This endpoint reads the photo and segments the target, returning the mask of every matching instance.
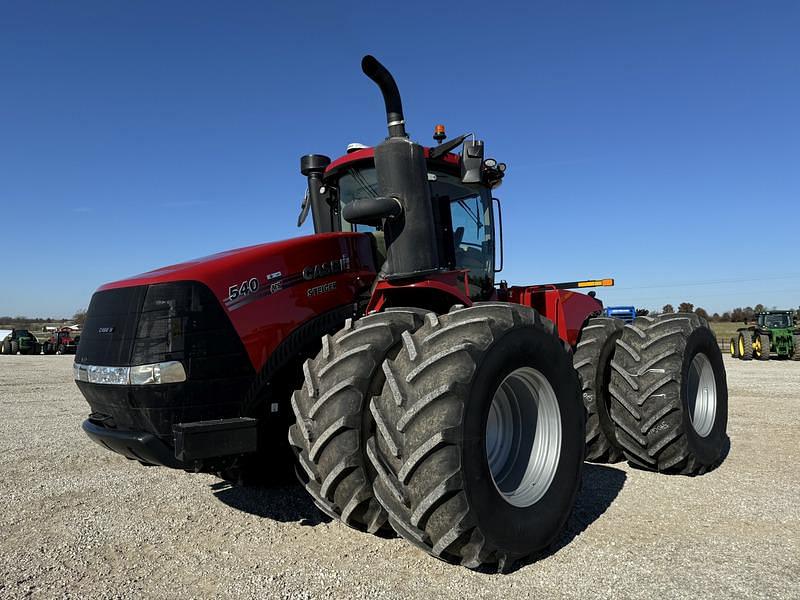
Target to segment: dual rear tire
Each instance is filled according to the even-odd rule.
[[[771,352],[769,335],[763,334],[756,334],[756,336],[753,345],[753,352],[755,357],[759,360],[765,361],[770,359],[770,352]]]
[[[753,357],[753,341],[752,337],[748,331],[743,331],[738,334],[737,342],[738,344],[738,355],[741,360],[750,361]]]
[[[632,324],[627,326],[617,344],[609,390],[612,396],[611,417],[616,426],[617,440],[629,462],[644,469],[690,475],[702,474],[722,460],[727,447],[727,387],[725,370],[717,341],[706,322],[695,314],[677,313],[655,317],[640,317]]]
[[[366,449],[378,475],[374,487],[377,498],[386,507],[391,526],[408,541],[440,559],[472,568],[491,566],[503,571],[518,559],[544,550],[557,536],[571,512],[579,486],[583,460],[585,420],[576,373],[572,367],[569,349],[558,337],[552,324],[530,308],[504,303],[484,303],[438,316],[429,313],[423,326],[413,335],[404,336],[404,347],[395,359],[385,362],[386,384],[370,406],[379,424]]]
[[[404,332],[413,331],[422,324],[425,312],[418,309],[410,308],[371,314],[355,321],[348,319],[344,328],[332,336],[326,334],[322,339],[322,348],[318,356],[303,364],[304,385],[293,394],[291,402],[296,421],[289,429],[289,443],[294,449],[301,469],[298,475],[318,508],[328,515],[356,529],[376,533],[386,524],[386,512],[374,497],[372,489],[374,474],[365,452],[367,438],[371,435],[374,425],[367,408],[370,398],[381,391],[384,380],[381,366],[386,358],[395,354]]]
[[[611,398],[608,390],[612,371],[611,364],[616,348],[616,344],[623,332],[624,322],[618,319],[605,317],[596,317],[588,320],[581,331],[572,361],[581,381],[583,402],[587,412],[586,437],[586,461],[602,463],[614,463],[623,459],[623,454],[617,439],[614,425],[610,417]]]
[[[508,569],[517,559],[543,551],[557,536],[571,512],[580,483],[584,451],[585,417],[577,374],[573,368],[569,349],[558,337],[552,324],[530,308],[506,303],[483,303],[467,308],[459,307],[445,315],[426,314],[423,324],[417,311],[407,310],[409,317],[400,323],[395,310],[364,317],[328,340],[315,360],[306,362],[306,384],[292,397],[297,424],[290,429],[290,440],[297,452],[306,488],[323,511],[359,529],[375,532],[387,521],[405,539],[440,559],[474,568]],[[366,341],[366,331],[390,328],[381,342]],[[336,355],[338,345],[348,348]]]
[[[722,459],[726,442],[727,390],[721,352],[706,322],[691,313],[641,318],[624,327],[614,319],[594,318],[584,328],[574,357],[551,323],[530,308],[510,303],[478,303],[469,308],[457,307],[442,316],[413,309],[395,309],[348,322],[344,330],[323,339],[322,352],[304,365],[305,383],[291,398],[296,420],[288,436],[300,462],[299,476],[320,510],[354,528],[375,533],[389,526],[412,544],[445,561],[473,568],[506,570],[518,559],[541,553],[555,540],[570,515],[580,484],[583,458],[608,461],[624,456],[635,465],[652,470],[699,475]]]

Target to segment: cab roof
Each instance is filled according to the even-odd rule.
[[[336,171],[349,164],[365,160],[374,160],[374,147],[368,147],[344,155],[334,160],[325,170],[325,176]],[[460,161],[460,155],[453,153],[448,153],[437,159],[440,161],[450,165],[457,166]],[[423,148],[425,159],[429,158],[431,150],[430,146]]]

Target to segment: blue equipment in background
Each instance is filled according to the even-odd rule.
[[[609,306],[604,309],[605,316],[620,319],[628,323],[632,322],[636,316],[636,310],[634,306]]]

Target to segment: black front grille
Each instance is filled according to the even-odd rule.
[[[80,364],[108,366],[126,366],[181,360],[187,373],[187,382],[175,384],[131,386],[101,385],[84,382],[77,383],[94,412],[109,416],[105,426],[151,432],[171,443],[171,425],[176,423],[238,416],[242,401],[253,380],[255,373],[243,344],[220,303],[206,286],[200,283],[184,281],[116,289],[97,292],[92,298],[75,361]]]
[[[95,293],[91,301],[84,330],[75,363],[111,366],[120,366],[144,364],[175,360],[183,362],[189,378],[193,380],[252,374],[253,371],[243,345],[221,305],[206,286],[196,282],[173,282],[108,290]]]
[[[137,286],[97,292],[92,296],[75,361],[76,363],[109,366],[125,366],[130,364],[131,355],[136,335],[138,320],[147,290],[147,286]]]

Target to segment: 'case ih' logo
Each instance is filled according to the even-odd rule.
[[[346,271],[350,269],[350,259],[348,255],[344,255],[339,259],[315,265],[305,267],[302,272],[304,280],[311,280],[328,276]]]
[[[101,327],[97,329],[98,334],[106,334],[111,333],[114,331],[114,327]]]

